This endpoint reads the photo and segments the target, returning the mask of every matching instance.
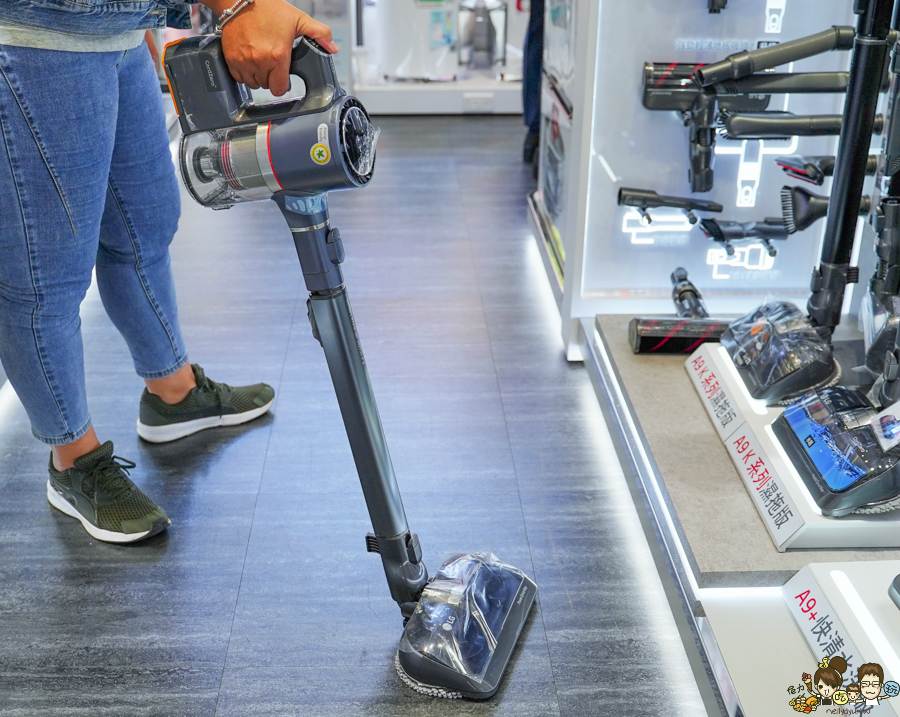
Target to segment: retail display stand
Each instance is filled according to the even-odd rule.
[[[848,668],[844,676],[845,683],[856,682],[858,667],[864,663],[878,663],[884,671],[885,682],[900,680],[900,659],[897,652],[900,647],[900,609],[889,597],[888,588],[900,571],[900,561],[875,561],[867,562],[809,564],[782,587],[782,596],[816,660],[825,656],[840,655],[846,659]],[[879,704],[877,714],[900,714],[900,695]]]
[[[784,409],[769,407],[750,396],[725,349],[718,342],[701,345],[686,361],[685,367],[709,416],[738,471],[772,539],[780,552],[790,549],[900,547],[900,511],[856,517],[831,518],[824,516],[812,499],[800,476],[770,427]]]

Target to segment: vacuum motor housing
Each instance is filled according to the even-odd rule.
[[[292,55],[290,72],[304,81],[306,91],[304,97],[254,105],[248,88],[232,79],[217,36],[188,38],[165,47],[164,66],[184,136],[180,147],[180,166],[185,185],[199,204],[216,209],[228,208],[236,203],[271,198],[275,193],[286,190],[314,194],[365,186],[373,177],[377,132],[360,100],[346,94],[338,83],[331,55],[309,38],[301,38]]]

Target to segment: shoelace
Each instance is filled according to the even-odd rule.
[[[196,366],[195,374],[195,378],[197,382],[197,388],[203,393],[214,393],[220,405],[222,404],[223,393],[230,390],[230,386],[223,383],[213,383],[206,375],[202,368]]]
[[[137,464],[117,456],[113,456],[103,459],[96,464],[89,474],[90,484],[93,489],[100,488],[112,499],[119,497],[124,492],[130,489],[130,482],[122,474],[129,475],[129,470],[135,468]]]

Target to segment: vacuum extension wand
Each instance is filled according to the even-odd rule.
[[[825,136],[841,134],[844,118],[840,115],[796,115],[785,112],[773,112],[750,114],[723,112],[719,118],[719,132],[724,138],[732,140],[787,139],[794,136]],[[869,137],[873,134],[880,135],[884,127],[884,116],[878,115],[874,119]]]
[[[892,83],[888,103],[889,120],[883,141],[884,160],[881,180],[883,195],[872,216],[872,223],[875,233],[876,269],[869,283],[869,291],[864,302],[863,311],[884,312],[883,326],[869,338],[865,366],[874,373],[882,374],[880,384],[876,383],[878,401],[884,408],[900,400],[900,312],[897,305],[900,294],[900,47],[894,45],[890,65]],[[900,27],[900,3],[895,7],[892,28]]]
[[[871,138],[876,122],[876,107],[887,55],[894,0],[857,0],[856,7],[859,16],[857,36],[852,55],[849,87],[844,111],[820,265],[813,273],[812,292],[807,307],[812,322],[829,336],[839,322],[846,284],[858,282],[858,268],[850,268],[850,261],[855,235]]]
[[[694,81],[701,87],[705,87],[728,80],[738,80],[758,72],[834,50],[853,50],[855,35],[854,28],[847,26],[835,26],[822,32],[795,40],[751,51],[744,51],[728,56],[724,60],[699,67],[694,74]]]

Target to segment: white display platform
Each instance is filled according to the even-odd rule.
[[[795,714],[788,705],[791,696],[786,690],[805,671],[809,672],[815,664],[813,656],[791,616],[778,588],[705,589],[701,596],[706,621],[721,657],[719,668],[727,670],[727,680],[717,675],[720,687],[731,685],[741,710],[729,712],[747,717],[769,717]],[[815,714],[823,715],[821,707]]]
[[[791,613],[797,626],[818,661],[828,654],[840,654],[847,660],[848,668],[844,676],[844,683],[857,682],[857,668],[864,663],[877,663],[882,667],[886,681],[900,681],[900,610],[889,597],[888,589],[895,576],[900,574],[900,560],[864,562],[810,564],[797,573],[781,590],[784,602]],[[872,715],[900,715],[900,695],[882,701]]]
[[[518,81],[504,82],[475,77],[456,81],[424,83],[416,82],[398,82],[379,84],[358,84],[353,87],[353,93],[372,115],[414,115],[505,114],[514,115],[523,113],[522,83]]]
[[[783,410],[779,408],[770,408],[750,396],[725,349],[718,342],[700,345],[684,364],[710,418],[738,471],[776,547],[782,552],[789,549],[848,548],[900,548],[900,510],[875,516],[832,518],[823,516],[772,430],[771,425]]]

